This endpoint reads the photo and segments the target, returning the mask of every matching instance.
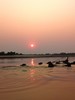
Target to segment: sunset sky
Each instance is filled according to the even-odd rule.
[[[26,53],[52,53],[69,52],[75,52],[75,0],[0,0],[0,51],[12,51]],[[35,46],[33,48],[30,46],[31,44]]]

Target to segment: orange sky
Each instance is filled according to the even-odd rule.
[[[8,51],[12,50],[17,52],[30,53],[43,53],[52,52],[50,53],[57,52],[75,52],[75,46],[74,48],[75,38],[75,0],[0,0],[0,51],[5,50],[3,51]],[[35,43],[36,44],[36,48],[32,50],[28,45],[31,43]]]

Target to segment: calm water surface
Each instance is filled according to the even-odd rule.
[[[53,61],[51,62],[56,61],[62,60],[60,61],[67,59],[64,57],[51,57],[49,58],[27,58],[13,59],[0,59],[0,66],[18,66],[24,63],[30,66],[35,65],[35,66],[38,65],[39,62],[43,62],[43,64],[45,64],[49,61]],[[69,58],[70,62],[75,61],[75,57],[71,57]]]
[[[47,67],[49,66],[45,65],[48,61],[52,61],[65,60],[65,58],[37,58],[33,59],[30,58],[26,59],[3,59],[5,60],[1,59],[0,60],[0,93],[13,92],[18,91],[22,91],[27,90],[33,88],[38,88],[36,87],[42,86],[48,84],[48,82],[55,81],[55,80],[64,82],[68,81],[66,82],[75,82],[75,65],[74,65],[71,67],[66,67],[61,65],[57,65],[57,66],[53,68],[49,68]],[[30,67],[22,67],[19,65],[23,63],[25,63]],[[70,62],[74,61],[75,59],[75,58],[69,58]],[[43,62],[44,64],[40,66],[41,65],[38,65],[39,62]]]

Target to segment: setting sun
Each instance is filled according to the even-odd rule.
[[[34,46],[34,44],[31,44],[30,47],[33,48]]]

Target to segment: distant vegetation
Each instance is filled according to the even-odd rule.
[[[64,53],[55,53],[51,54],[47,53],[46,55],[51,55],[53,57],[64,57],[75,56],[75,53],[66,53],[62,52]]]
[[[24,58],[24,56],[27,57],[73,57],[74,56],[75,58],[75,53],[57,53],[49,54],[51,53],[41,54],[26,54],[18,53],[11,51],[6,53],[3,51],[1,52],[0,53],[0,57],[2,56],[6,56],[10,55],[8,56],[14,55],[23,55]],[[21,56],[21,57],[22,57],[23,56]]]
[[[1,53],[0,51],[0,55],[22,55],[22,53],[17,53],[12,51],[5,53],[3,50]]]

